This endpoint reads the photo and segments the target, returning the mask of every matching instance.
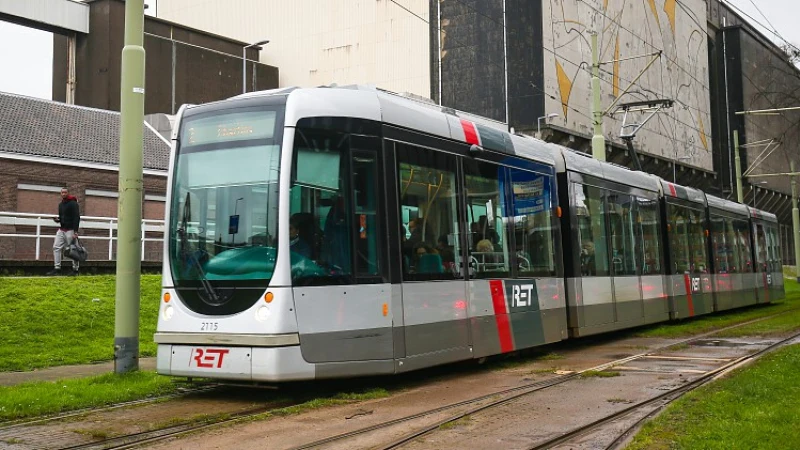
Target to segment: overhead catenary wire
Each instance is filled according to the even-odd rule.
[[[754,18],[749,14],[736,5],[727,0],[719,0],[723,3],[733,9],[747,18],[752,22],[768,31],[789,46],[796,50],[800,51],[798,47],[787,40],[775,30],[772,30]]]
[[[562,101],[529,81],[529,85],[547,97],[558,102],[562,106],[592,121],[592,117]],[[562,60],[582,70],[587,73],[591,73],[586,62],[577,63],[562,56],[552,50],[542,46],[544,50],[558,57]],[[679,139],[675,137],[661,133],[656,130],[648,130],[648,132],[655,134],[671,141],[693,146],[697,146],[697,143]],[[430,21],[401,4],[396,0],[388,0],[423,22],[430,25]],[[499,22],[483,13],[478,11],[459,0],[453,0],[466,7],[475,13],[488,19],[497,25],[502,26]],[[449,39],[466,48],[471,46],[456,38],[448,35],[447,31],[442,28],[441,33],[447,36]],[[699,129],[692,124],[688,124],[680,120],[673,116],[669,116],[676,122],[699,133]],[[487,59],[487,63],[505,71],[506,68],[497,63]],[[610,85],[614,85],[609,81],[601,78],[602,81]],[[655,95],[662,95],[657,92],[647,89]],[[623,81],[630,81],[623,78]],[[630,94],[636,94],[634,91]],[[609,74],[611,72],[604,71]]]
[[[579,68],[591,76],[591,72],[588,68],[588,63],[584,62],[576,63],[559,54],[555,51],[546,47],[542,46],[543,50],[568,63]],[[453,0],[460,4],[474,13],[487,19],[496,25],[506,27],[492,17],[476,9],[460,0]],[[712,137],[707,133],[703,133],[693,124],[689,124],[680,120],[674,114],[669,116],[677,123],[695,131],[699,134],[704,134],[707,138]],[[701,114],[707,114],[707,112],[674,98],[674,101],[686,109],[692,109]],[[669,136],[654,130],[648,130],[648,131],[671,140],[676,140],[673,136]],[[651,89],[645,89],[654,95],[664,99],[667,95]],[[570,107],[547,93],[549,97],[560,102],[562,106],[566,106],[571,110],[575,109]],[[610,81],[601,77],[601,81],[613,87],[613,83]],[[697,146],[697,143],[678,140],[676,141],[690,145]],[[620,80],[633,84],[633,81],[620,76]],[[600,70],[608,75],[614,76],[614,74],[602,68]],[[662,51],[651,44],[647,43],[660,52]],[[636,92],[629,92],[629,94],[636,95]],[[420,16],[413,14],[423,20]],[[640,95],[646,98],[646,96],[639,94]],[[579,114],[586,116],[584,113]],[[609,113],[607,116],[612,117]],[[451,38],[452,39],[458,41],[457,39]],[[447,33],[442,29],[445,34]]]

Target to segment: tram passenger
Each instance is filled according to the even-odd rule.
[[[593,242],[585,240],[582,245],[580,261],[581,263],[581,275],[586,276],[595,275],[595,247]]]
[[[311,249],[308,243],[307,243],[300,237],[299,230],[300,226],[298,222],[294,217],[290,221],[289,231],[290,237],[290,247],[291,251],[307,258],[311,258]]]
[[[442,273],[444,270],[441,257],[436,249],[429,247],[424,244],[419,244],[415,249],[415,269],[417,273]]]
[[[450,267],[455,263],[455,254],[453,250],[448,243],[448,239],[447,235],[442,235],[438,239],[436,248],[440,255],[445,266]]]

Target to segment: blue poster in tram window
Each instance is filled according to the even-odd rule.
[[[512,171],[512,185],[514,216],[520,216],[529,215],[538,213],[550,208],[550,177],[545,175],[522,171]]]
[[[231,215],[229,219],[229,234],[233,235],[234,234],[238,234],[239,222],[239,215]]]

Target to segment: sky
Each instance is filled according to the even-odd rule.
[[[0,21],[0,61],[27,61],[23,64],[14,66],[16,70],[0,70],[0,91],[47,99],[52,99],[52,34]],[[743,11],[765,27],[752,23],[776,43],[783,44],[782,40],[763,27],[775,30],[785,39],[800,48],[800,27],[796,26],[800,18],[800,0],[724,0]],[[146,14],[153,15],[157,13],[157,9],[152,6],[146,10]],[[155,5],[157,0],[146,0],[145,3]]]

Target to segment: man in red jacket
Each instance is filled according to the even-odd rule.
[[[58,217],[54,217],[53,220],[60,225],[56,235],[53,248],[54,252],[54,269],[47,274],[49,275],[61,275],[61,270],[62,252],[70,246],[73,240],[78,236],[80,217],[79,206],[76,197],[69,195],[68,188],[61,188],[61,202],[58,207]],[[79,269],[79,261],[72,259],[72,276],[78,275]]]

